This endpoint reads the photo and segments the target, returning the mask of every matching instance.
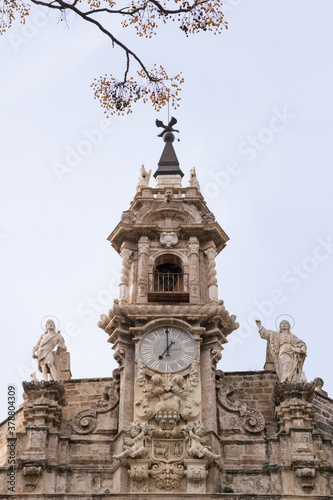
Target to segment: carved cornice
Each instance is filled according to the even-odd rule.
[[[280,404],[286,401],[301,402],[305,402],[312,403],[314,392],[317,386],[316,380],[311,382],[279,382],[275,385],[273,397],[276,405]]]
[[[216,335],[220,336],[222,343],[226,342],[225,337],[238,328],[239,324],[236,321],[236,316],[232,315],[226,310],[223,301],[219,301],[215,303],[198,304],[165,305],[157,304],[136,304],[120,306],[117,300],[115,300],[113,308],[108,315],[102,315],[98,326],[104,330],[111,336],[117,327],[123,329],[132,327],[140,322],[143,326],[152,321],[164,318],[168,321],[172,319],[187,320],[189,324],[204,328],[203,336],[208,336]]]

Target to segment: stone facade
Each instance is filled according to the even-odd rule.
[[[0,498],[65,500],[74,499],[124,498],[164,500],[168,498],[263,500],[333,499],[333,402],[322,389],[324,382],[317,378],[313,382],[280,380],[272,363],[266,363],[264,371],[223,373],[218,367],[227,338],[238,326],[235,316],[229,314],[218,294],[215,259],[229,239],[205,204],[194,168],[191,172],[189,187],[182,187],[182,177],[169,135],[156,177],[156,188],[149,187],[150,174],[142,167],[135,198],[108,239],[123,261],[118,296],[108,313],[101,316],[99,327],[104,330],[113,349],[118,366],[109,379],[70,379],[70,366],[54,380],[23,382],[25,402],[16,415],[16,436],[9,436],[7,420],[0,425]],[[14,472],[7,460],[15,447],[15,491],[8,491],[8,477]],[[266,339],[267,335],[261,326],[261,333]]]

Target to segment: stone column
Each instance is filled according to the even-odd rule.
[[[138,243],[138,269],[137,292],[137,302],[143,303],[148,301],[148,267],[149,249],[150,245],[149,238],[145,236],[141,236]]]
[[[119,285],[119,305],[126,305],[128,302],[129,294],[130,272],[131,265],[133,252],[127,247],[125,243],[123,243],[120,254],[122,258],[121,278]]]
[[[200,303],[200,291],[199,268],[199,243],[197,237],[190,237],[188,248],[189,262],[190,260],[189,271],[189,275],[190,297],[190,303]]]
[[[208,261],[208,274],[207,279],[208,291],[208,295],[209,301],[218,301],[218,290],[216,274],[217,274],[216,269],[216,261],[215,261],[217,254],[216,248],[214,243],[212,243],[212,246],[205,251],[205,255]]]

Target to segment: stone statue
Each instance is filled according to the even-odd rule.
[[[130,426],[127,432],[130,438],[125,438],[126,445],[124,447],[124,451],[118,455],[114,455],[114,459],[118,460],[129,457],[134,458],[144,458],[147,454],[147,450],[145,446],[145,437],[147,436],[149,428],[147,424],[142,424],[138,421],[134,421]]]
[[[290,332],[290,323],[285,320],[281,321],[279,327],[279,332],[267,330],[261,325],[261,321],[256,320],[260,336],[269,342],[269,350],[274,363],[277,374],[280,382],[300,382],[305,378],[303,372],[303,366],[307,352],[306,344]]]
[[[41,336],[33,350],[32,357],[38,360],[38,369],[42,372],[43,380],[48,380],[48,376],[50,376],[50,380],[59,380],[61,373],[60,361],[67,349],[65,342],[61,334],[60,330],[56,331],[55,322],[50,319],[46,321],[44,334]],[[57,347],[57,351],[53,350]]]
[[[189,425],[189,435],[191,440],[191,444],[188,453],[190,457],[197,458],[201,458],[205,457],[209,459],[217,460],[220,456],[210,451],[210,447],[205,444],[207,438],[206,433],[204,426],[200,421],[195,421],[193,427]]]
[[[197,179],[195,168],[194,166],[190,171],[189,186],[192,187],[197,188],[200,192],[200,185]]]
[[[146,171],[144,166],[143,164],[140,171],[140,175],[136,189],[138,191],[142,188],[149,187],[149,183],[151,175],[151,170],[149,170],[149,172]]]

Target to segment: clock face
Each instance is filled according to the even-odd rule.
[[[163,326],[150,331],[145,334],[139,342],[138,350],[141,358],[147,367],[157,371],[170,373],[180,371],[188,367],[196,357],[197,349],[196,342],[191,334],[182,328],[173,326]]]

